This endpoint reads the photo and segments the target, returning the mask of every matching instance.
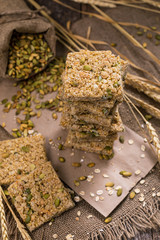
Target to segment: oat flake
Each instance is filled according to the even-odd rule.
[[[98,198],[102,201],[105,199],[103,198],[105,197],[101,196]]]
[[[79,202],[81,199],[79,196],[75,196],[74,199],[75,202]]]
[[[145,180],[143,178],[140,182],[140,184],[144,184],[145,182]]]
[[[77,216],[81,216],[81,212],[79,210],[77,213]]]
[[[157,196],[160,197],[160,192],[159,193],[158,191]]]
[[[140,197],[139,200],[141,202],[145,201],[144,200],[144,197]]]
[[[90,196],[93,197],[95,196],[95,194],[91,192],[90,191]]]
[[[141,158],[145,158],[145,154],[141,154],[140,156]]]
[[[100,173],[102,171],[99,169],[95,169],[94,172],[96,173]]]
[[[129,145],[131,145],[135,142],[131,139],[128,140]]]
[[[105,178],[106,178],[110,177],[106,174],[103,174],[104,179]]]
[[[87,218],[88,219],[92,218],[94,216],[92,215],[88,215]]]
[[[96,194],[97,192],[97,195],[102,195],[103,194],[103,190],[97,190]]]
[[[57,234],[53,234],[53,238],[56,239],[58,238],[58,235]]]
[[[83,196],[85,195],[85,192],[84,191],[80,191],[79,194]]]
[[[144,145],[141,145],[141,150],[144,152],[146,148]]]
[[[96,202],[99,201],[99,196],[96,196],[95,199]]]
[[[140,193],[140,189],[136,188],[138,189],[135,189],[134,191],[136,194]]]
[[[140,171],[139,169],[135,171],[135,175],[139,175],[141,173],[141,169]]]
[[[108,193],[108,195],[111,195],[109,196],[113,195],[114,191],[113,190],[109,190]]]

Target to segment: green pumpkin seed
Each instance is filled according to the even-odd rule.
[[[62,163],[66,162],[65,161],[65,158],[63,157],[59,157],[59,161]]]
[[[109,223],[113,220],[111,219],[113,218],[110,217],[106,218],[104,222],[107,223]]]
[[[93,162],[90,163],[89,164],[88,162],[87,167],[91,168],[95,166],[95,163]]]
[[[87,71],[91,71],[92,67],[89,65],[85,65],[84,64],[83,69]]]
[[[26,225],[27,224],[31,221],[31,216],[29,215],[27,215],[25,221]]]
[[[51,194],[47,193],[43,195],[44,200],[45,199],[48,199],[50,195]]]
[[[136,192],[132,191],[129,196],[131,200],[132,199],[135,197],[135,193]]]
[[[72,165],[74,167],[81,167],[81,163],[77,162],[73,162]]]
[[[60,204],[61,202],[59,198],[56,198],[55,202],[54,202],[56,209]]]
[[[112,182],[108,182],[104,185],[107,187],[113,187],[114,185],[114,183]]]
[[[117,195],[118,197],[122,195],[122,188],[119,188],[117,191]]]

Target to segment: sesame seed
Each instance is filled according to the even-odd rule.
[[[145,154],[141,154],[140,156],[141,158],[145,158]]]
[[[156,195],[156,193],[152,193],[152,197],[155,197]]]
[[[160,197],[160,192],[157,192],[157,196]]]
[[[81,212],[79,210],[77,213],[77,216],[81,216]]]

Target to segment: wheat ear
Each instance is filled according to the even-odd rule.
[[[150,91],[155,92],[160,94],[160,87],[154,85],[154,82],[153,85],[149,83],[146,82],[146,79],[138,76],[134,75],[128,73],[125,78],[125,82],[126,84],[131,86],[135,88],[139,91],[145,92],[146,91]]]
[[[32,240],[27,231],[26,231],[24,226],[19,220],[16,216],[9,203],[7,199],[1,186],[0,187],[0,191],[2,196],[10,211],[11,212],[14,219],[17,225],[17,227],[22,236],[24,240]]]
[[[134,100],[136,105],[141,107],[147,111],[145,112],[147,112],[158,119],[160,119],[160,110],[157,108],[141,100],[130,94],[126,93],[126,95]]]
[[[4,207],[2,197],[1,190],[0,192],[0,213],[1,223],[2,235],[2,239],[4,240],[8,240],[7,225],[5,215]]]
[[[134,108],[139,114],[141,116],[147,127],[148,132],[153,144],[155,147],[155,151],[157,155],[158,161],[160,164],[160,141],[155,129],[153,127],[151,124],[151,123],[148,122],[143,115],[135,105],[126,94],[124,95],[125,97],[131,104]]]
[[[160,8],[160,3],[154,1],[148,0],[142,0],[143,3],[146,3],[155,7]]]

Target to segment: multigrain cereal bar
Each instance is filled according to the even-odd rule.
[[[64,128],[65,127],[69,125],[78,124],[83,124],[87,123],[103,125],[103,126],[110,127],[112,120],[113,116],[111,115],[110,114],[107,118],[103,118],[97,115],[93,114],[86,114],[74,115],[70,115],[70,113],[62,113],[61,124]]]
[[[80,142],[74,141],[73,140],[70,135],[68,135],[66,140],[65,145],[67,147],[73,147],[73,148],[89,152],[93,152],[101,154],[104,154],[109,156],[113,154],[113,141],[109,142],[103,141],[104,142],[100,141],[84,142],[78,143]]]
[[[114,107],[110,108],[107,108],[104,103],[102,107],[100,104],[86,102],[70,102],[72,103],[65,102],[63,108],[63,112],[67,112],[71,114],[72,115],[79,115],[84,113],[86,114],[88,113],[97,115],[101,117],[106,118],[110,113],[110,115],[114,113],[114,112],[117,108],[117,104],[115,102]]]
[[[12,183],[23,176],[28,174],[34,170],[38,167],[46,163],[47,161],[44,144],[44,139],[42,135],[38,134],[38,135],[19,138],[10,140],[0,141],[0,185],[6,184],[10,184]]]
[[[26,224],[29,230],[32,231],[40,226],[54,217],[58,216],[65,211],[73,207],[74,205],[69,194],[64,187],[62,183],[59,179],[56,173],[52,167],[50,162],[48,162],[36,169],[28,175],[27,175],[9,186],[8,191],[17,210],[23,220]]]
[[[80,101],[86,101],[101,100],[105,101],[109,99],[116,100],[120,102],[123,100],[123,89],[122,82],[126,67],[127,63],[118,56],[116,56],[109,51],[94,51],[82,50],[79,52],[69,53],[67,57],[66,64],[65,72],[63,76],[63,100]]]

